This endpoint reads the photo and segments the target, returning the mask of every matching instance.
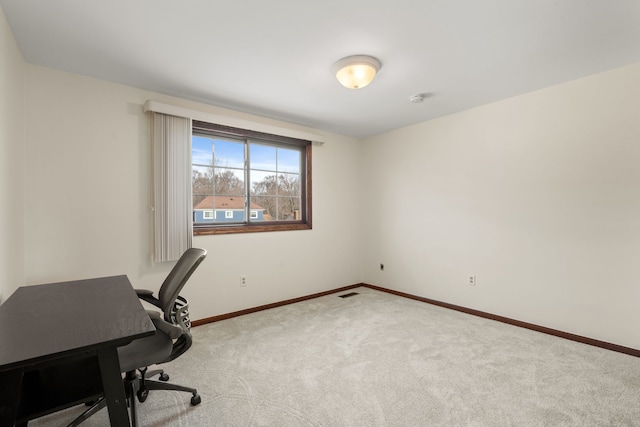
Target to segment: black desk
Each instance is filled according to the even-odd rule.
[[[17,289],[0,307],[0,426],[25,424],[31,419],[86,401],[88,397],[106,396],[111,426],[130,426],[117,352],[117,348],[139,338],[154,334],[155,328],[126,276],[109,277],[24,287]]]

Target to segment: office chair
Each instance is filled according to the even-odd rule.
[[[118,348],[121,371],[125,373],[124,382],[126,395],[129,403],[132,426],[138,425],[135,407],[136,396],[139,402],[144,402],[148,396],[149,390],[174,390],[192,393],[190,404],[194,406],[201,403],[201,398],[196,389],[168,383],[169,377],[163,370],[147,371],[147,367],[154,364],[161,364],[174,360],[188,350],[192,344],[187,300],[179,295],[182,288],[195,270],[208,254],[205,249],[191,248],[183,254],[164,281],[158,293],[158,298],[154,297],[152,291],[135,289],[139,298],[161,309],[162,313],[155,311],[147,311],[156,329],[155,335],[136,340],[125,346]],[[106,406],[106,400],[102,398],[96,401],[88,403],[90,407],[71,423],[67,427],[75,427]],[[160,382],[147,379],[158,374]]]

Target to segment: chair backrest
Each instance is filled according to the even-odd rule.
[[[162,284],[158,294],[160,303],[160,307],[163,311],[163,315],[165,320],[173,323],[171,318],[175,303],[182,289],[195,270],[207,255],[207,250],[196,248],[190,248],[181,256]]]

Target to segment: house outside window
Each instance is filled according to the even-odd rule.
[[[192,169],[194,234],[215,234],[262,231],[311,229],[311,143],[307,141],[216,125],[194,120],[192,143]]]

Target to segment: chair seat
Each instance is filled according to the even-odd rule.
[[[120,362],[121,371],[126,372],[152,365],[164,360],[171,354],[173,345],[173,340],[163,333],[158,331],[152,336],[138,339],[125,346],[118,348],[118,354]]]

